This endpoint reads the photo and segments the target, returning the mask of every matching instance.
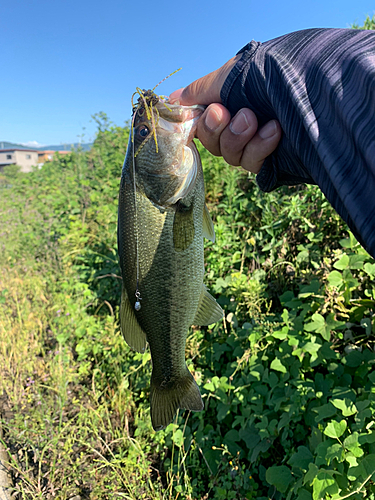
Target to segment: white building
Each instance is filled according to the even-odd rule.
[[[19,149],[16,148],[12,149],[0,149],[0,172],[3,170],[4,166],[15,164],[21,167],[20,170],[22,172],[28,172],[32,171],[32,167],[38,165],[38,151],[31,149]]]

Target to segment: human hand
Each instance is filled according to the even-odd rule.
[[[216,156],[222,156],[230,165],[241,166],[248,171],[258,174],[265,159],[275,150],[280,140],[282,131],[280,125],[276,120],[272,120],[258,130],[258,123],[255,113],[247,108],[242,108],[232,119],[229,112],[221,103],[220,91],[230,71],[241,56],[237,55],[217,70],[195,81],[186,87],[173,92],[169,97],[171,103],[178,102],[183,105],[202,104],[208,106],[199,121],[196,135],[206,149]]]

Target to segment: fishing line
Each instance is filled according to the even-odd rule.
[[[141,309],[141,305],[140,301],[142,300],[141,295],[139,289],[139,242],[138,219],[137,208],[136,189],[135,166],[135,154],[134,131],[134,125],[136,114],[135,112],[132,119],[132,148],[133,170],[133,184],[134,194],[135,216],[135,224],[136,232],[135,230],[136,244],[136,289],[135,293],[136,301],[134,307],[137,312]]]
[[[139,264],[139,233],[137,207],[136,190],[135,165],[135,158],[140,150],[153,135],[155,141],[156,153],[158,152],[158,146],[156,132],[156,126],[159,120],[159,114],[158,110],[155,106],[160,100],[169,111],[171,110],[164,101],[163,96],[159,96],[154,93],[155,88],[172,75],[181,70],[181,68],[179,68],[161,81],[151,90],[142,90],[137,87],[135,92],[132,96],[131,100],[133,109],[133,114],[131,128],[132,154],[133,166],[133,181],[135,213],[135,224],[136,228],[135,232],[136,242],[136,289],[135,293],[136,301],[134,307],[137,312],[141,309],[141,295],[139,289],[139,277],[140,273]],[[151,121],[153,134],[151,134],[143,141],[138,150],[137,153],[135,152],[134,131],[134,125],[136,116],[142,106],[142,103],[147,117]],[[138,99],[138,104],[134,105],[133,99],[136,94],[140,96]],[[155,122],[153,111],[155,109],[157,116],[157,121]]]

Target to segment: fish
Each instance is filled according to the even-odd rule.
[[[204,285],[204,237],[215,241],[214,226],[205,202],[205,190],[201,159],[193,139],[199,119],[205,107],[169,104],[167,98],[162,100],[151,91],[144,91],[133,109],[132,129],[122,170],[118,210],[118,251],[123,281],[120,310],[120,324],[122,333],[128,345],[138,352],[144,352],[148,343],[151,352],[152,368],[150,387],[150,410],[152,426],[155,431],[163,429],[173,420],[178,408],[201,412],[204,407],[199,388],[186,364],[185,355],[186,338],[191,325],[210,325],[222,319],[223,310]]]

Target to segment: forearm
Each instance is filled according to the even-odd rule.
[[[241,58],[230,73],[221,91],[222,101],[232,114],[242,107],[250,107],[257,115],[260,125],[273,118],[279,121],[283,129],[283,138],[276,152],[268,157],[257,178],[260,189],[270,191],[283,184],[317,183],[333,206],[349,225],[370,253],[375,256],[375,199],[375,33],[352,30],[329,30],[317,29],[293,33],[262,44],[252,42],[246,46]]]

